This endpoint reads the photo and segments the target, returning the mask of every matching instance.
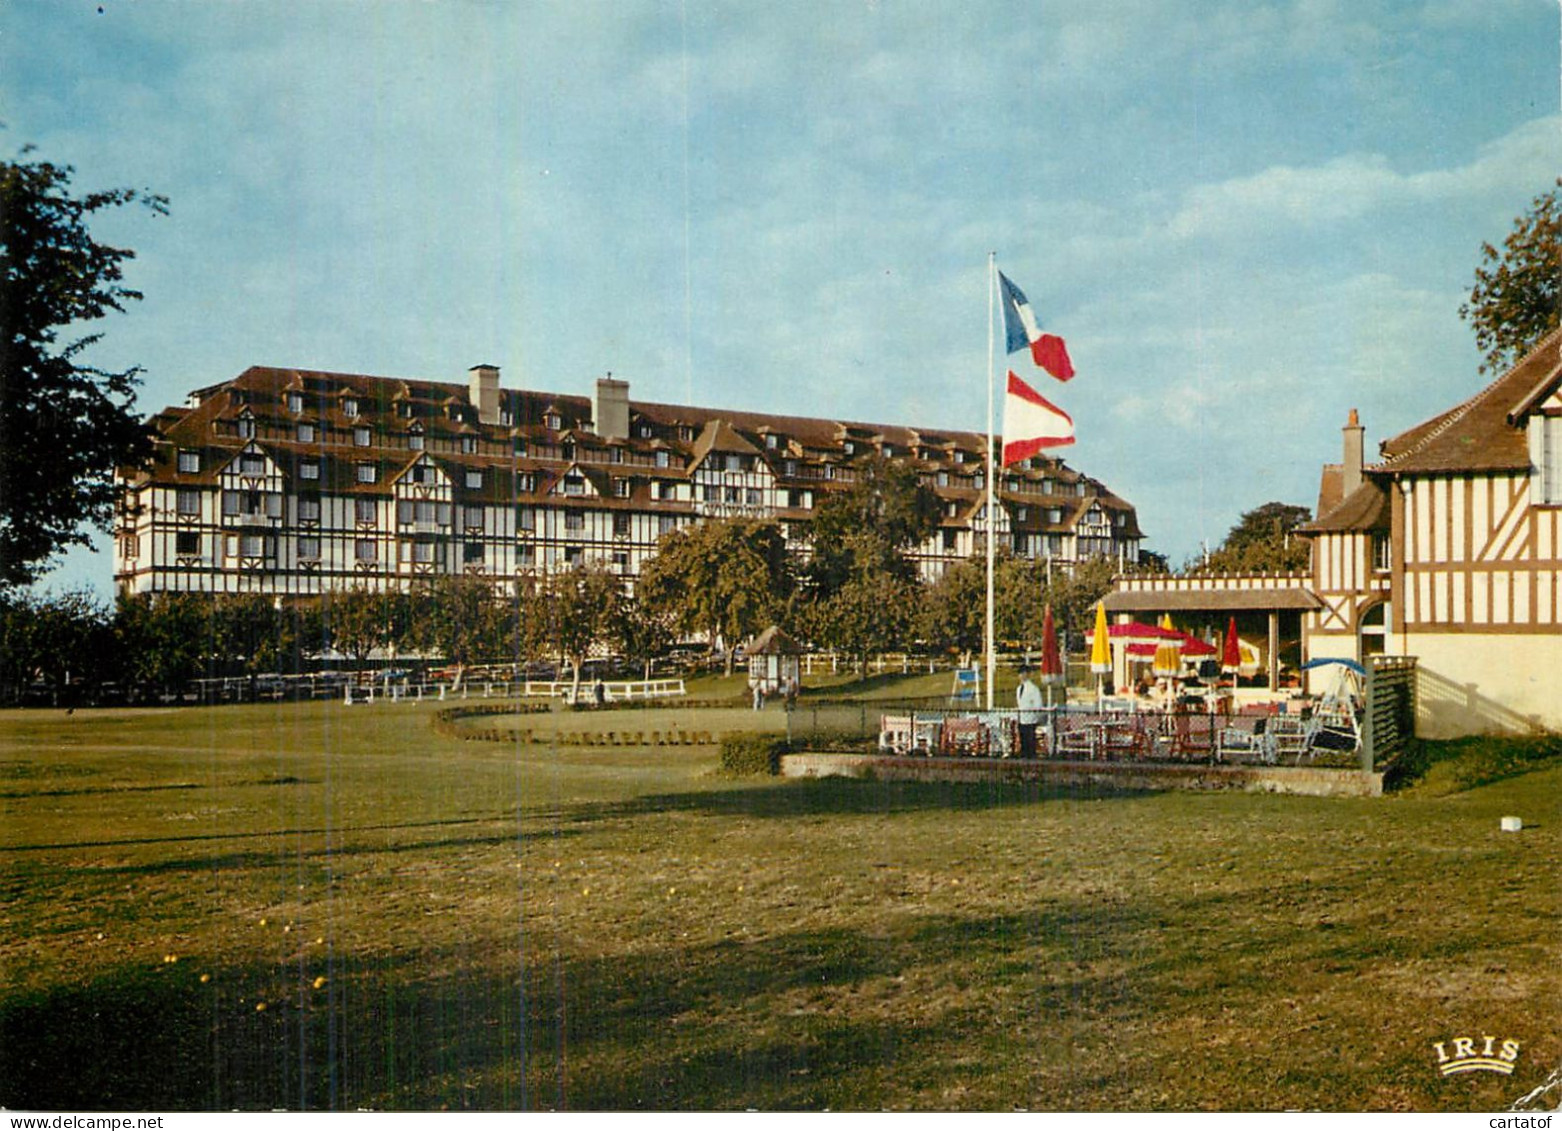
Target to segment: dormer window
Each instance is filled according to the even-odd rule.
[[[294,414],[302,413],[303,408],[303,398],[301,393],[295,392],[289,392],[286,396],[287,412]]]
[[[355,446],[366,447],[370,445],[371,439],[371,429],[366,426],[358,426],[353,429],[353,442]]]
[[[359,414],[359,402],[356,398],[350,397],[344,399],[342,403],[342,409],[345,415],[350,418],[356,418]]]
[[[476,436],[470,435],[463,435],[460,440],[460,449],[463,454],[475,454],[477,447],[477,440]]]
[[[301,422],[296,425],[295,434],[297,442],[304,443],[313,443],[316,439],[316,427],[313,423],[307,422]]]
[[[766,435],[766,449],[773,451],[779,449],[779,436],[773,433]]]
[[[513,440],[512,449],[513,455],[519,457],[523,457],[527,455],[527,443],[525,437],[515,437]]]
[[[550,430],[557,431],[562,428],[562,419],[558,413],[547,413],[544,418],[544,426]]]
[[[299,465],[299,474],[301,479],[306,480],[318,480],[320,477],[320,464],[318,460],[310,459],[302,461]]]
[[[420,429],[414,429],[408,432],[408,445],[409,449],[419,451],[424,450],[425,444],[424,432]]]
[[[630,498],[632,484],[630,479],[625,478],[614,480],[614,496],[620,498]]]
[[[377,481],[378,471],[377,463],[369,462],[361,462],[356,465],[356,480],[360,483],[373,483]]]
[[[464,483],[467,489],[474,490],[478,490],[482,488],[483,484],[483,471],[480,469],[468,469],[465,473]]]
[[[844,454],[848,456],[852,456],[856,454],[856,447],[853,441],[848,440],[843,444]]]
[[[654,435],[654,431],[650,425],[642,424],[637,427],[637,434],[640,439],[651,439]]]
[[[239,437],[243,439],[253,439],[256,432],[256,427],[254,418],[247,413],[239,418],[237,426]]]
[[[664,450],[658,450],[655,454],[654,462],[656,467],[660,469],[665,469],[670,467],[670,454]]]
[[[182,449],[177,454],[177,469],[180,473],[191,474],[200,473],[200,456],[198,451]]]

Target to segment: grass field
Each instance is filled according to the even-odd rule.
[[[721,778],[714,746],[647,748],[465,742],[432,729],[433,706],[326,703],[202,709],[0,713],[0,1106],[80,1109],[376,1108],[691,1109],[1476,1109],[1504,1108],[1562,1063],[1562,769],[1554,758],[1492,772],[1433,766],[1419,787],[1372,801],[1240,795],[1049,793],[1023,788]],[[1522,1044],[1514,1074],[1439,1076],[1433,1043],[1490,1035]],[[704,713],[688,727],[716,732],[754,722],[738,709]],[[1522,833],[1498,832],[1504,814],[1526,817]],[[557,715],[540,725],[580,726],[580,716]]]

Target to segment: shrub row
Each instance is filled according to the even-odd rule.
[[[720,767],[723,772],[736,775],[774,775],[780,773],[780,756],[788,750],[787,741],[772,734],[747,732],[724,735],[720,745]]]

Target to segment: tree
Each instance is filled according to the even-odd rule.
[[[114,619],[115,640],[126,678],[137,687],[148,686],[176,695],[189,681],[202,675],[215,649],[214,599],[202,593],[165,592],[120,597]]]
[[[811,637],[853,658],[859,678],[866,678],[868,656],[903,645],[911,635],[919,602],[919,588],[916,582],[883,570],[856,571],[833,594],[810,605],[804,619]]]
[[[0,586],[22,585],[36,579],[52,556],[69,545],[90,543],[88,528],[108,529],[114,516],[116,466],[143,463],[151,453],[151,438],[132,410],[141,368],[110,372],[84,364],[83,353],[102,337],[93,333],[61,345],[59,332],[76,323],[97,320],[143,296],[123,284],[123,265],[135,252],[97,242],[89,235],[88,222],[99,211],[140,201],[157,213],[167,213],[165,198],[121,188],[74,197],[70,191],[71,169],[46,162],[0,161]]]
[[[1242,515],[1238,523],[1228,533],[1222,546],[1208,556],[1207,568],[1232,572],[1285,571],[1306,570],[1310,561],[1310,548],[1306,540],[1293,534],[1294,529],[1311,518],[1311,511],[1303,506],[1273,502],[1269,502]]]
[[[781,529],[772,521],[736,519],[710,522],[679,528],[663,536],[655,556],[643,566],[637,584],[638,602],[654,617],[664,618],[674,631],[686,635],[704,635],[713,648],[717,637],[722,635],[729,645],[726,654],[726,673],[732,673],[733,645],[782,619],[794,586],[793,567]]]
[[[876,456],[862,464],[851,487],[822,499],[815,511],[810,530],[811,557],[807,575],[815,597],[825,598],[844,585],[855,571],[880,567],[908,580],[916,573],[907,553],[932,535],[939,521],[939,502],[936,494],[921,481],[915,468]]]
[[[1478,346],[1485,352],[1481,373],[1505,371],[1559,324],[1562,305],[1562,190],[1562,178],[1558,178],[1555,188],[1533,199],[1529,212],[1517,218],[1501,252],[1488,243],[1482,245],[1482,266],[1477,267],[1469,301],[1460,307],[1460,315],[1473,326]]]
[[[328,637],[332,648],[352,659],[358,668],[363,668],[371,652],[388,644],[395,627],[395,603],[393,595],[377,591],[361,583],[345,589],[333,590],[323,599],[321,613],[323,633]]]
[[[620,578],[601,564],[586,566],[577,564],[569,570],[549,575],[542,585],[542,615],[548,640],[572,670],[572,700],[579,702],[580,667],[593,647],[610,639],[614,628],[622,618],[623,589]]]

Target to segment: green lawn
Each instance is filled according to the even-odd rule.
[[[1445,769],[1425,786],[1373,801],[1237,795],[1045,793],[1023,788],[721,778],[714,746],[606,747],[549,742],[549,728],[587,725],[584,715],[535,716],[536,745],[465,742],[432,729],[433,706],[330,703],[181,710],[0,713],[0,1106],[57,1108],[1078,1109],[1493,1109],[1507,1106],[1562,1061],[1562,769],[1556,765],[1465,788]],[[1489,1035],[1522,1043],[1514,1075],[1438,1076],[1434,1042]],[[690,728],[716,732],[756,721],[740,709],[684,714]],[[650,715],[613,711],[594,723],[650,732]],[[1498,832],[1505,814],[1525,816],[1523,833]]]

